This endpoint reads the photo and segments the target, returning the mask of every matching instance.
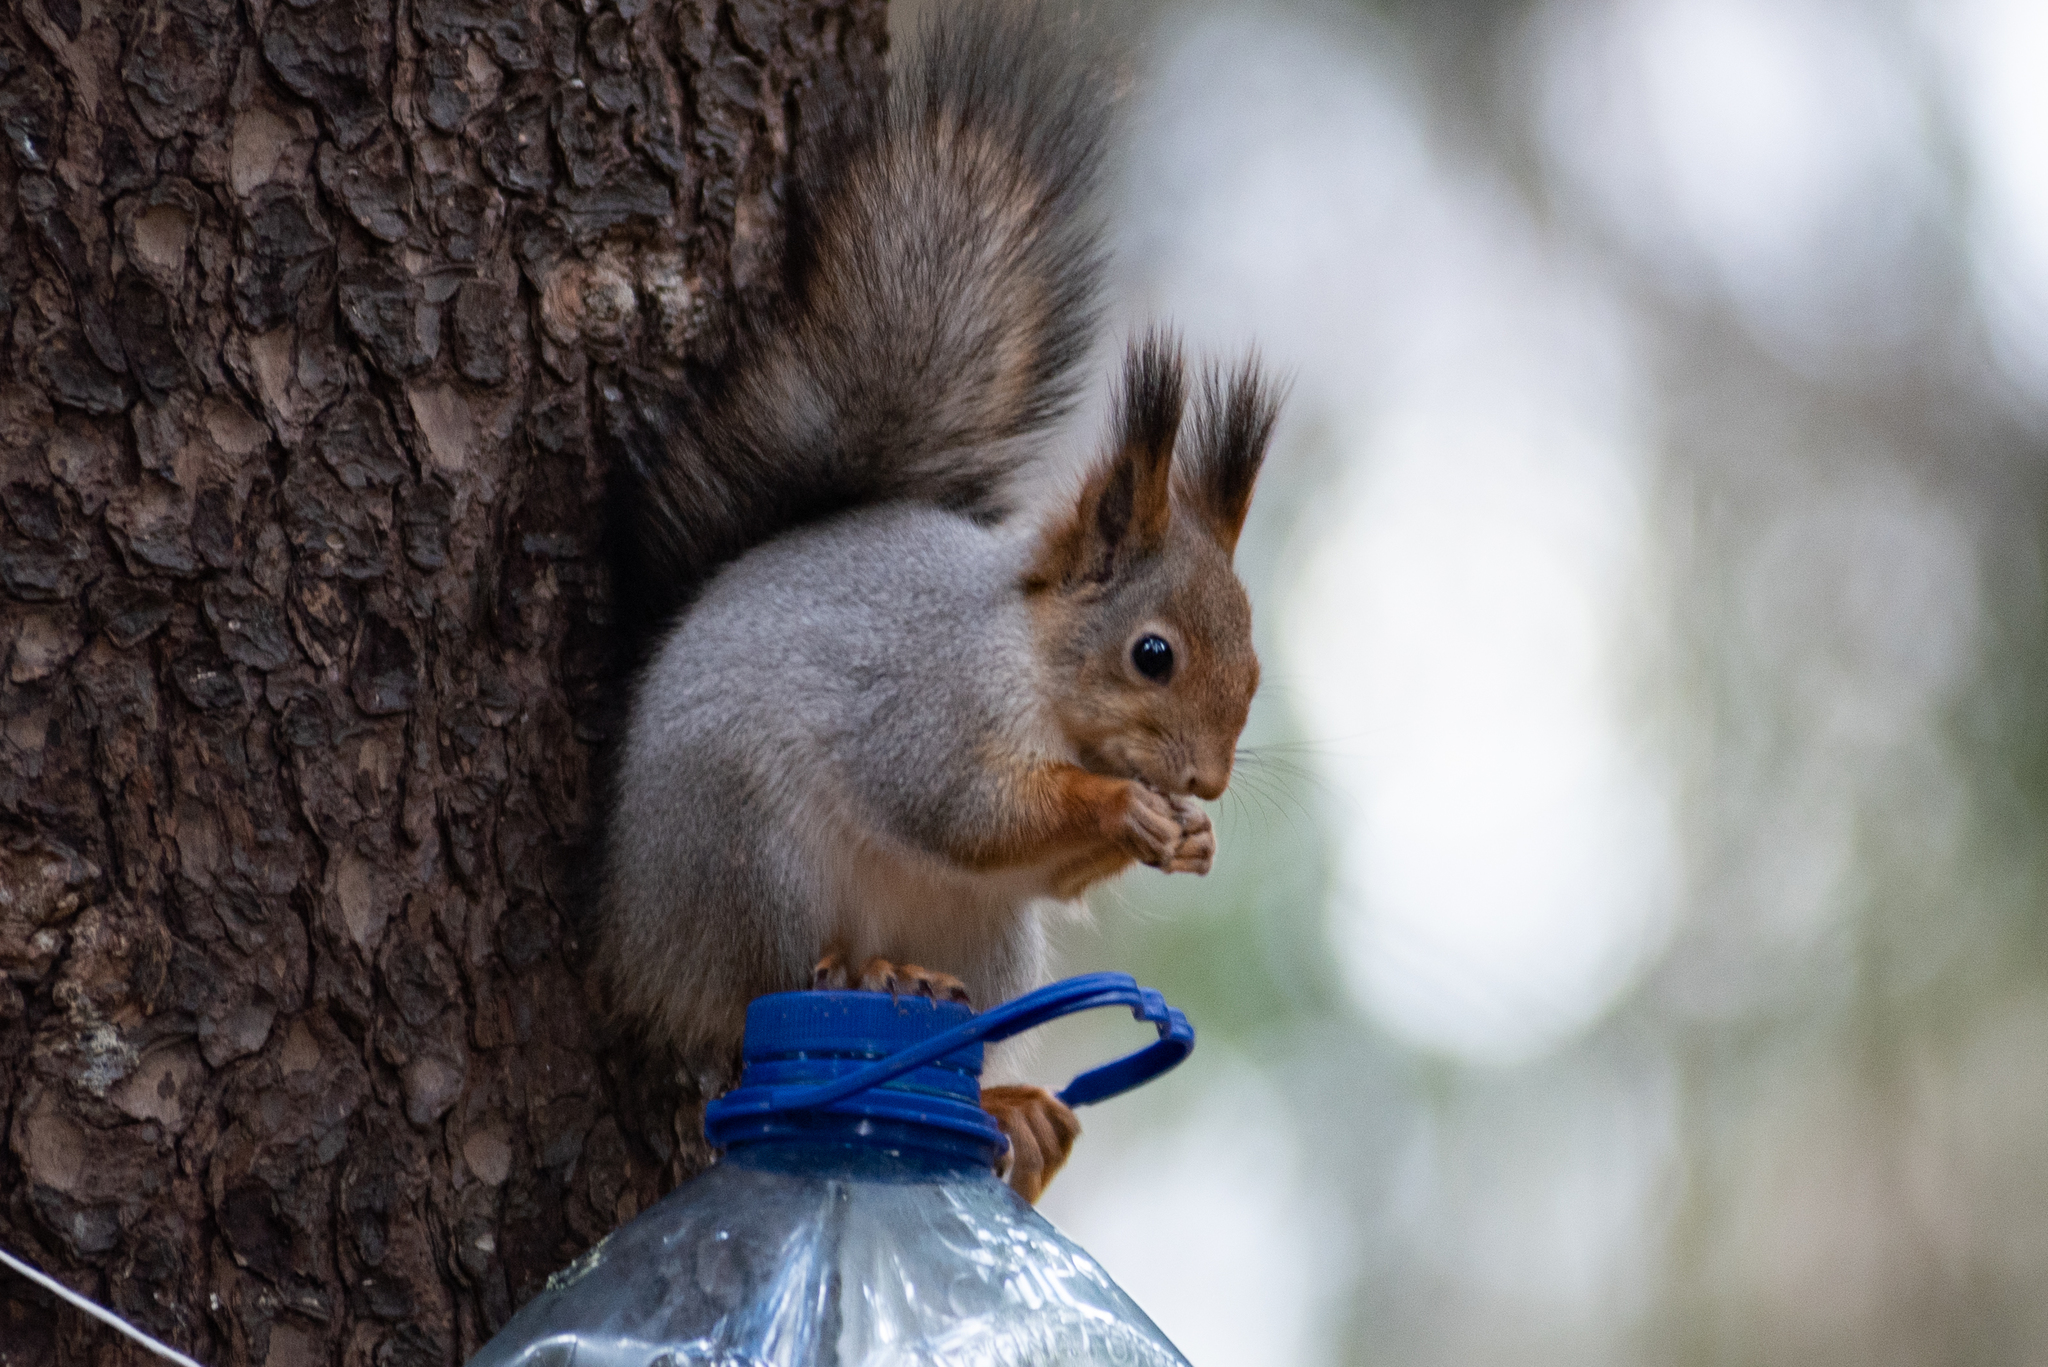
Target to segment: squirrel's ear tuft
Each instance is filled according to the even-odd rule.
[[[1185,367],[1178,338],[1156,329],[1129,345],[1121,387],[1114,401],[1115,444],[1089,475],[1071,510],[1048,529],[1031,576],[1034,585],[1049,586],[1107,582],[1121,565],[1162,547],[1171,517],[1173,455],[1185,402]]]
[[[1215,365],[1205,369],[1191,443],[1179,463],[1175,484],[1181,504],[1202,517],[1226,552],[1233,552],[1247,515],[1255,482],[1269,445],[1278,414],[1280,395],[1253,353],[1227,373]]]

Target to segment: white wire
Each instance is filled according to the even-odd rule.
[[[71,1290],[31,1265],[0,1249],[0,1261],[30,1280],[35,1282],[71,1304],[127,1335],[158,1355],[182,1367],[203,1367],[193,1359],[165,1345],[89,1299]]]

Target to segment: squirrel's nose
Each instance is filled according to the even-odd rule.
[[[1183,788],[1204,800],[1215,800],[1224,792],[1228,778],[1228,770],[1214,770],[1190,766],[1184,778]]]

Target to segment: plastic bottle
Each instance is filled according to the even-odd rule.
[[[1080,1076],[1059,1095],[1071,1106],[1097,1102],[1164,1073],[1192,1050],[1193,1032],[1182,1015],[1124,974],[1095,974],[1063,981],[979,1015],[957,1004],[863,992],[801,992],[762,997],[748,1009],[743,1084],[707,1108],[706,1133],[724,1157],[565,1268],[472,1359],[470,1367],[1083,1367],[1187,1367],[1184,1358],[1098,1265],[995,1177],[994,1165],[1007,1142],[978,1103],[983,1046],[1073,1011],[1121,1005],[1157,1025],[1160,1039],[1139,1052]]]

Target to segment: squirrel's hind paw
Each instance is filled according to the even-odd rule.
[[[981,1106],[995,1118],[1011,1145],[1003,1177],[1027,1202],[1036,1203],[1069,1157],[1081,1127],[1073,1111],[1044,1088],[1030,1086],[985,1087],[981,1092]]]
[[[843,952],[833,951],[823,956],[814,969],[813,990],[849,990],[887,992],[894,996],[908,995],[925,996],[936,1001],[952,1001],[971,1006],[972,1002],[963,981],[951,975],[927,970],[912,964],[899,965],[880,958],[871,958],[855,972]]]

